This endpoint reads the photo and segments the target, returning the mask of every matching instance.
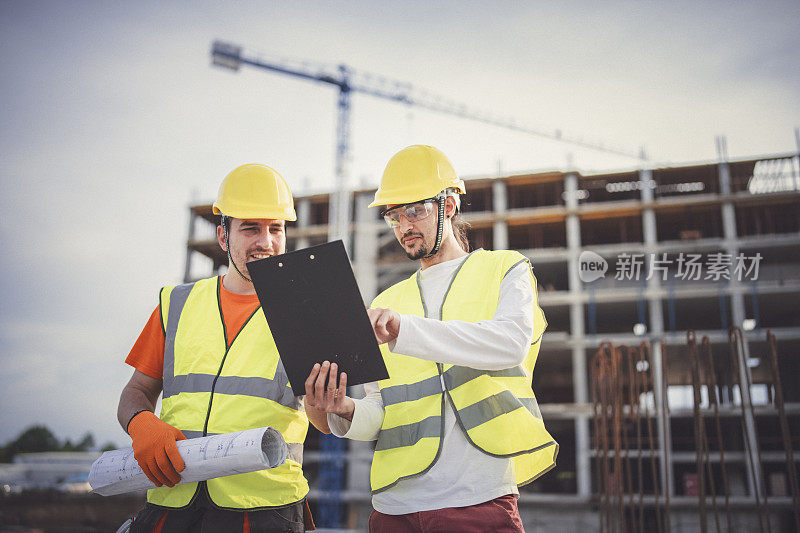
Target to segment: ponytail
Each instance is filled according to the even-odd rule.
[[[453,233],[458,244],[465,252],[469,252],[470,248],[467,234],[468,230],[471,226],[468,222],[464,220],[459,212],[456,212],[451,219]]]

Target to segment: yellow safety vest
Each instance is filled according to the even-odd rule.
[[[165,335],[162,405],[160,418],[179,429],[190,438],[271,426],[281,433],[289,446],[289,457],[283,465],[272,469],[212,479],[206,482],[210,498],[219,507],[242,510],[284,506],[301,500],[309,492],[308,484],[302,473],[302,448],[308,427],[307,415],[298,409],[300,399],[294,396],[264,315],[259,307],[247,321],[231,344],[227,345],[219,295],[221,279],[217,277],[162,289],[160,296],[161,317]],[[171,487],[164,487],[148,490],[148,502],[165,507],[178,508],[189,505],[200,488],[198,482]]]
[[[453,365],[445,365],[390,352],[385,344],[380,347],[391,378],[378,382],[386,412],[377,441],[371,469],[371,486],[373,494],[388,489],[400,480],[424,473],[435,463],[441,451],[445,403],[449,402],[468,441],[483,452],[496,457],[513,457],[517,484],[521,486],[532,481],[555,466],[558,445],[545,429],[531,385],[533,372],[546,322],[536,296],[536,281],[529,267],[534,294],[534,334],[528,355],[521,366],[495,371],[486,371]],[[496,311],[502,280],[509,271],[520,263],[529,261],[518,252],[477,250],[467,256],[453,274],[439,313],[440,319],[473,322],[491,319]],[[382,292],[372,303],[372,307],[390,308],[399,313],[428,317],[418,273]]]

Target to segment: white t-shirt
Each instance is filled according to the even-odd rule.
[[[533,292],[526,263],[519,264],[506,275],[501,284],[498,305],[492,319],[473,323],[458,321],[440,321],[438,315],[445,292],[455,271],[465,258],[461,257],[429,267],[421,271],[421,287],[430,318],[402,314],[398,338],[387,346],[393,352],[441,363],[458,365],[484,370],[499,370],[520,365],[527,355],[533,334]],[[433,466],[423,474],[399,481],[389,489],[373,495],[372,504],[377,511],[387,514],[403,514],[427,510],[474,505],[508,494],[518,494],[512,459],[489,456],[470,444],[458,424],[449,402],[445,402],[444,432],[440,456]],[[377,383],[365,384],[366,397],[356,400],[352,423],[336,415],[328,414],[328,424],[335,435],[363,441],[376,440],[384,417],[384,408]]]

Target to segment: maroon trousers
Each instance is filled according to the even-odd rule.
[[[516,495],[509,494],[480,504],[464,507],[448,508],[397,515],[389,515],[374,511],[370,514],[369,525],[369,533],[524,533],[524,528],[518,511]]]

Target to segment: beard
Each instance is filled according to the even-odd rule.
[[[429,254],[429,250],[425,242],[422,234],[415,234],[409,233],[404,235],[402,239],[404,239],[412,235],[419,237],[420,246],[417,251],[409,251],[404,246],[404,250],[408,258],[412,260],[418,260],[423,258]]]
[[[419,249],[419,250],[415,252],[411,252],[407,251],[406,252],[407,257],[412,260],[419,260],[423,258],[428,255],[429,251],[424,243]]]

